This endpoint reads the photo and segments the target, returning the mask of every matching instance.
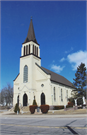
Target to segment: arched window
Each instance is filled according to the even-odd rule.
[[[62,88],[61,91],[61,101],[63,101],[63,97]]]
[[[24,73],[23,80],[24,84],[26,82],[28,82],[28,66],[26,64],[24,67]]]
[[[55,88],[54,86],[54,101],[56,101],[56,97]]]
[[[25,45],[24,47],[24,57],[25,55]]]

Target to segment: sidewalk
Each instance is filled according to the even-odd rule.
[[[32,114],[27,115],[25,114],[18,114],[18,115],[13,112],[11,112],[7,111],[7,112],[0,113],[0,117],[15,117],[22,118],[20,117],[25,118],[37,118],[35,117],[44,118],[51,118],[49,117],[53,118],[51,117],[56,118],[85,118],[83,117],[87,118],[87,114],[70,114],[72,115],[68,114],[40,114],[42,113]]]

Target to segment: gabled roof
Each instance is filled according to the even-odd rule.
[[[36,64],[39,68],[45,72],[46,74],[51,75],[51,79],[50,80],[57,83],[70,87],[75,89],[74,85],[64,77],[60,75],[49,70],[43,67],[41,67],[37,64]]]
[[[46,71],[46,70],[42,69],[44,68],[40,66],[36,63],[35,64],[42,70],[43,70],[43,72],[44,72],[48,75],[49,75],[51,74]]]
[[[73,84],[64,77],[60,75],[49,70],[43,67],[40,67],[49,74],[51,75],[51,81],[59,83],[65,85],[69,87],[75,88]]]
[[[15,81],[19,75],[21,73],[19,73],[13,81]]]
[[[27,36],[24,42],[25,43],[30,42],[28,41],[32,41],[38,44],[36,39],[34,29],[32,19],[31,19],[28,32]]]

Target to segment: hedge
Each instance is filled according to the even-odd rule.
[[[49,105],[41,105],[40,108],[42,113],[47,113],[49,109]]]
[[[34,113],[36,108],[37,108],[37,105],[31,105],[30,104],[29,109],[32,115]]]
[[[62,105],[60,106],[54,106],[53,110],[57,110],[64,109],[64,106]]]
[[[72,108],[73,106],[66,105],[66,108]]]

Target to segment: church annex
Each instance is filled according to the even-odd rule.
[[[27,36],[23,44],[22,43],[20,62],[20,70],[18,75],[15,79],[14,82],[13,101],[13,105],[14,107],[16,103],[19,103],[19,106],[27,106],[32,105],[34,97],[35,97],[38,106],[40,106],[41,104],[56,105],[67,105],[68,99],[70,96],[71,98],[71,92],[74,88],[74,85],[73,87],[72,83],[62,76],[51,71],[41,66],[40,50],[39,45],[37,42],[35,35],[33,26],[32,19],[31,19],[29,28]]]

